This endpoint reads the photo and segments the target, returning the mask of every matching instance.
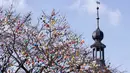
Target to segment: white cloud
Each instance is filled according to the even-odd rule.
[[[82,12],[86,12],[86,10],[88,14],[95,14],[96,13],[96,9],[95,9],[97,6],[96,1],[98,0],[78,0],[74,2],[70,7],[72,9],[74,9],[78,11],[79,13],[79,11]],[[105,3],[104,5],[101,1],[100,8],[100,14],[107,16],[109,20],[110,24],[114,25],[118,25],[120,21],[121,16],[121,12],[117,9],[112,10],[112,8],[109,8]]]
[[[77,1],[73,3],[70,7],[72,9],[79,9],[81,3],[80,2],[82,1],[78,0]]]
[[[92,13],[92,14],[96,12],[96,9],[95,8],[97,5],[95,1],[96,0],[86,0],[83,5],[80,6],[84,7],[82,8],[88,11],[88,13]]]
[[[29,8],[28,3],[27,5],[26,0],[0,0],[0,7],[7,8],[8,8],[12,5],[10,4],[13,4],[13,6],[17,11],[18,12],[22,12],[23,13],[28,12]]]
[[[119,10],[114,10],[116,11],[110,11],[108,17],[109,15],[109,19],[111,23],[112,24],[116,26],[119,24],[120,20],[121,14]]]

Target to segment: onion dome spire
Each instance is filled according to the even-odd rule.
[[[99,15],[99,6],[100,2],[97,1],[97,19],[96,17],[97,21],[97,29],[93,32],[92,36],[93,40],[97,41],[101,41],[103,39],[104,35],[102,31],[100,30],[99,25],[99,18],[100,20]]]
[[[102,31],[100,30],[99,23],[99,18],[100,20],[99,15],[99,6],[100,2],[97,1],[97,9],[96,7],[97,11],[97,19],[96,17],[97,23],[97,27],[95,31],[93,32],[92,37],[95,42],[90,46],[93,50],[93,60],[97,60],[95,61],[99,60],[99,62],[103,65],[105,65],[105,60],[104,53],[104,49],[106,46],[101,42],[103,39],[104,35]]]

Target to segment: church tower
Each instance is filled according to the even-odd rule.
[[[91,47],[93,50],[93,60],[96,61],[101,61],[99,62],[103,65],[105,65],[104,54],[104,48],[106,48],[106,47],[101,41],[103,40],[104,36],[103,32],[100,30],[99,25],[99,18],[100,20],[99,15],[99,6],[100,2],[97,2],[97,19],[96,17],[97,21],[97,27],[95,31],[93,32],[92,37],[95,42],[93,42],[95,43],[91,45]]]

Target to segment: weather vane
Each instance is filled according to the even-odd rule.
[[[99,28],[99,18],[100,20],[99,15],[99,8],[100,2],[98,1],[96,1],[97,5],[97,28]]]

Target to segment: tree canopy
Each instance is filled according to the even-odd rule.
[[[81,35],[79,35],[73,32],[70,28],[66,18],[63,16],[58,12],[57,12],[53,9],[50,15],[46,14],[43,10],[41,17],[41,19],[40,17],[36,26],[32,26],[31,19],[31,13],[26,14],[25,16],[20,16],[22,15],[15,13],[11,7],[9,10],[5,10],[1,9],[0,12],[0,72],[5,73],[122,73],[117,71],[119,70],[113,69],[108,65],[104,66],[102,66],[98,60],[93,62],[91,54],[91,49],[89,49]]]

